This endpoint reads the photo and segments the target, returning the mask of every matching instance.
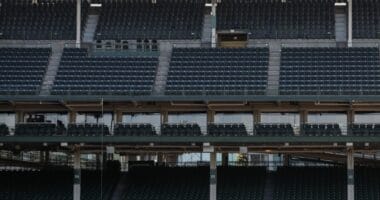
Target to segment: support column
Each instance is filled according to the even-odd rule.
[[[348,6],[348,34],[348,47],[352,47],[352,40],[353,36],[352,31],[353,27],[352,23],[353,25],[352,8],[352,0],[347,0]]]
[[[261,123],[261,112],[259,110],[255,110],[254,112],[253,110],[253,116],[254,124],[258,124]]]
[[[212,34],[211,43],[211,47],[214,48],[217,46],[217,42],[216,25],[216,21],[217,19],[216,14],[217,6],[217,2],[216,0],[212,0],[211,15],[211,17],[212,21],[211,19]]]
[[[222,153],[222,166],[228,166],[229,160],[229,154],[227,153]]]
[[[81,0],[77,0],[77,4],[76,8],[77,6],[76,19],[76,47],[79,48],[80,48],[81,42]]]
[[[207,123],[214,123],[215,121],[215,111],[211,110],[208,110],[207,113]]]
[[[74,111],[70,111],[69,114],[69,123],[76,123],[76,114],[78,114]]]
[[[354,110],[350,110],[348,111],[347,112],[347,134],[350,135],[351,135],[351,126],[355,121],[355,112]]]
[[[352,148],[349,148],[347,151],[347,200],[353,200],[355,199],[354,186],[354,153]]]
[[[210,195],[209,193],[210,200],[217,200],[217,174],[216,157],[216,152],[212,152],[211,154],[210,152],[210,191]]]
[[[16,123],[20,123],[24,122],[24,112],[20,111],[17,111],[15,115],[16,120],[15,118]]]
[[[167,123],[168,123],[168,111],[162,111],[161,114],[161,125]]]
[[[296,131],[296,134],[300,135],[298,134],[302,133],[302,125],[308,123],[308,112],[307,110],[304,110],[300,111],[300,132],[297,133]]]
[[[78,149],[76,149],[74,155],[74,178],[73,195],[73,200],[80,200],[81,198],[81,174],[80,157],[80,150]]]
[[[116,123],[122,123],[123,112],[121,111],[115,111],[115,116],[116,114],[115,119]]]

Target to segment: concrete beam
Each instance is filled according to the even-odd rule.
[[[76,13],[76,47],[79,48],[80,48],[81,44],[81,0],[77,0]]]

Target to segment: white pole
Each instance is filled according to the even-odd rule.
[[[352,17],[352,0],[348,0],[348,47],[352,47],[352,41],[353,37],[352,33],[353,25],[352,27],[353,22]]]
[[[76,47],[79,48],[80,48],[81,38],[81,0],[77,0],[77,4],[76,8],[77,6],[76,19]]]
[[[353,151],[352,149],[348,149],[347,154],[347,200],[353,200],[355,199],[354,186],[354,179],[355,181],[354,174],[354,158]]]
[[[81,198],[81,175],[80,158],[80,152],[79,150],[75,150],[74,157],[74,177],[73,194],[73,200],[80,200]]]
[[[211,154],[210,152],[210,192],[209,197],[210,195],[210,200],[217,200],[217,174],[216,157],[216,152],[212,152]]]

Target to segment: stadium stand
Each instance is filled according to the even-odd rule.
[[[376,0],[353,0],[353,37],[359,39],[373,39],[380,38],[380,2]]]
[[[299,38],[312,39],[330,39],[335,38],[334,19],[334,0],[312,0],[308,1],[300,0],[285,1],[277,0],[254,0],[250,1],[224,0],[218,5],[217,26],[217,30],[246,30],[250,32],[249,37],[253,39],[264,39],[268,38],[277,39],[295,39]]]
[[[297,199],[320,200],[345,199],[347,198],[345,190],[346,190],[346,176],[344,168],[334,167],[280,167],[275,174],[275,188],[273,198],[275,200],[293,200]]]
[[[51,49],[47,48],[0,48],[0,95],[34,95],[38,93],[42,83],[43,77],[45,73],[49,60],[49,56],[51,55]]]
[[[379,66],[379,48],[283,48],[281,55],[280,80],[280,94],[283,95],[376,95],[380,91],[378,79],[380,75]]]
[[[350,128],[351,128],[351,134],[355,136],[376,136],[380,134],[380,124],[352,124]]]
[[[202,135],[200,127],[198,124],[163,124],[161,127],[161,135],[168,136],[200,136]]]
[[[127,200],[153,200],[157,199],[174,200],[207,200],[208,198],[209,171],[207,167],[147,167],[142,166],[131,168],[127,175],[125,192],[123,195],[122,199]]]
[[[4,136],[9,135],[9,129],[7,125],[5,124],[0,124],[0,136]]]
[[[85,123],[87,124],[70,124],[68,125],[67,134],[71,136],[95,136],[110,135],[110,132],[107,125],[95,124],[91,124]]]
[[[166,94],[177,95],[241,95],[245,94],[254,95],[261,95],[265,94],[268,72],[269,48],[240,48],[232,49],[210,48],[174,48],[172,54],[166,88]]]
[[[263,200],[264,196],[265,183],[266,175],[266,171],[265,167],[218,167],[218,173],[217,178],[218,184],[218,195],[217,200],[240,200],[244,199],[259,200]]]
[[[254,126],[255,132],[255,134],[259,136],[289,136],[294,135],[294,131],[292,126],[290,125],[292,124],[257,124]]]
[[[380,184],[380,177],[379,168],[377,167],[357,167],[355,170],[355,199],[362,200],[375,200],[380,198],[380,188],[378,187]]]
[[[201,35],[204,9],[204,0],[187,1],[167,0],[162,0],[155,3],[148,1],[102,1],[103,7],[100,15],[96,33],[96,40],[102,40],[138,39],[200,39]]]
[[[313,136],[338,136],[342,134],[342,132],[339,126],[339,124],[305,124],[301,125],[301,133],[302,135]]]
[[[21,40],[74,40],[76,37],[76,0],[66,0],[44,1],[33,4],[32,1],[24,1],[2,0],[0,8],[0,39]],[[82,7],[82,29],[87,18],[88,2],[83,0]]]
[[[158,64],[158,58],[150,57],[89,57],[86,49],[65,48],[63,53],[62,58],[53,88],[52,94],[57,95],[113,95],[147,95],[151,94],[156,72],[156,68]]]
[[[15,131],[15,135],[20,136],[51,136],[56,135],[56,125],[52,123],[18,123],[20,124],[16,124]]]
[[[213,136],[247,136],[248,134],[246,128],[244,124],[223,124],[209,123],[207,129],[208,127],[208,135]]]
[[[63,200],[72,200],[72,196],[73,174],[72,170],[66,169],[48,169],[50,170],[32,171],[0,171],[0,199],[5,200],[48,200],[52,199]],[[119,176],[115,173],[85,170],[82,170],[81,177],[82,175],[82,188],[83,194],[81,198],[83,200],[92,200],[101,197],[100,193],[103,192],[102,199],[106,200],[110,200],[118,180]],[[102,179],[103,184],[99,184]],[[101,185],[103,185],[103,189],[101,189]]]
[[[119,136],[152,136],[156,135],[156,131],[154,127],[150,124],[116,124],[114,131],[114,135]]]

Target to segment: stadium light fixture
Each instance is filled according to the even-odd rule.
[[[91,2],[90,7],[102,7],[102,4],[100,3],[92,3]]]
[[[347,6],[347,3],[345,2],[335,2],[335,6],[340,7],[338,6],[344,7],[342,6]]]
[[[206,3],[205,6],[208,7],[212,7],[212,3]]]

